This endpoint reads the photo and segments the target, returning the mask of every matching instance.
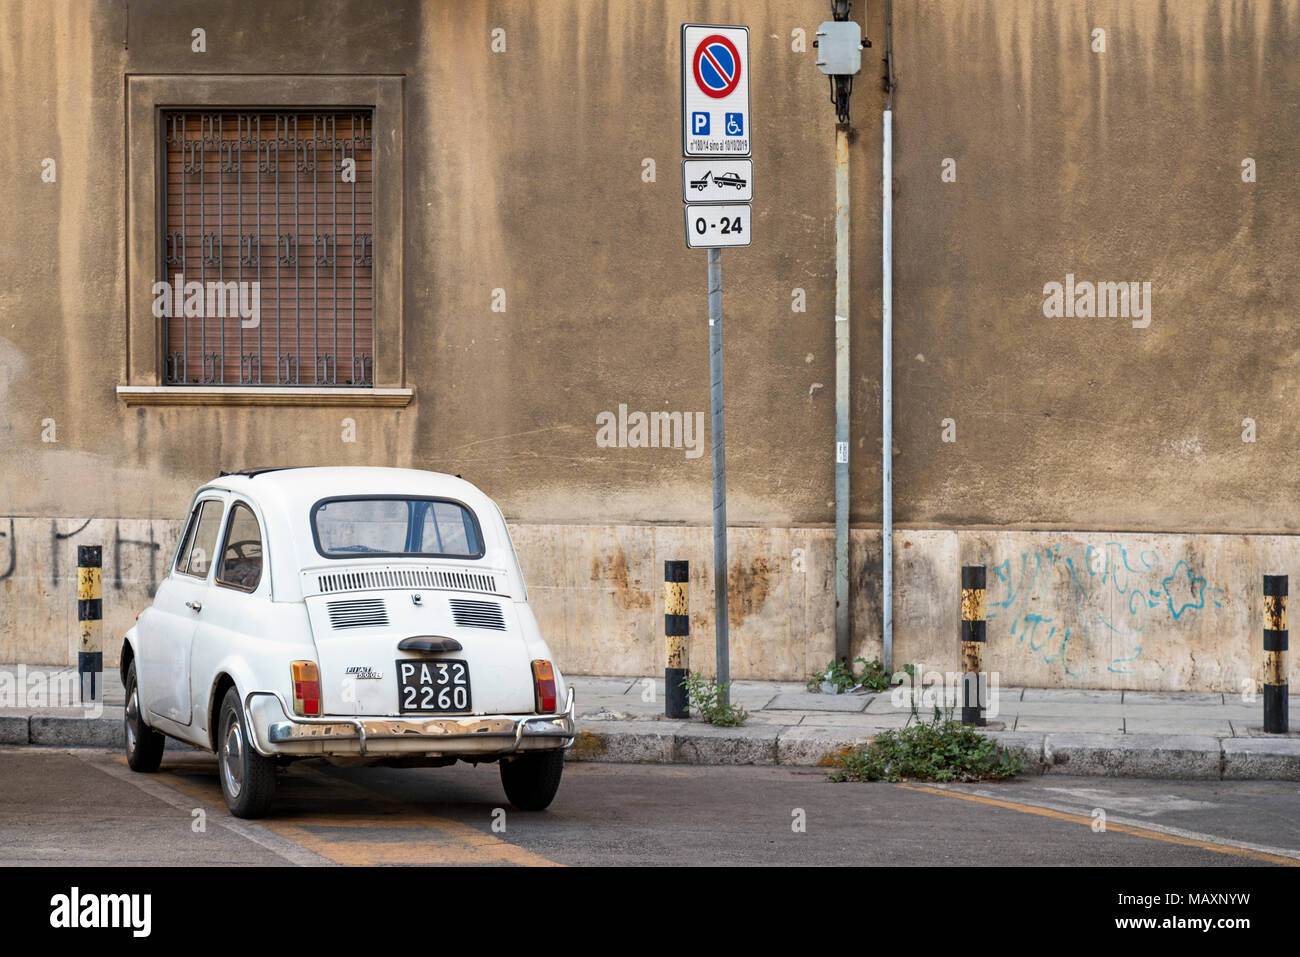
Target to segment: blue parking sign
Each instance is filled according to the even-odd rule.
[[[710,131],[710,114],[707,112],[693,112],[692,117],[692,131],[694,135],[709,135]]]

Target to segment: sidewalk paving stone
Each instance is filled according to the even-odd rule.
[[[905,726],[910,715],[899,714],[877,715],[862,713],[840,713],[822,712],[806,714],[797,724],[801,726],[876,729],[901,728]]]
[[[1208,735],[1219,737],[1231,737],[1233,733],[1233,724],[1226,719],[1192,718],[1176,720],[1158,716],[1147,717],[1143,716],[1136,717],[1126,716],[1125,721],[1125,734],[1148,734],[1171,735],[1181,734]]]
[[[1216,692],[1160,692],[1138,691],[1123,691],[1123,704],[1128,705],[1135,705],[1202,704],[1211,705],[1224,703],[1224,694]]]
[[[1122,716],[1097,716],[1083,717],[1072,715],[1063,715],[1020,714],[1016,716],[1013,730],[1018,731],[1045,732],[1092,732],[1116,734],[1124,734],[1124,721]]]
[[[781,711],[798,710],[840,712],[862,712],[873,699],[875,695],[865,694],[844,694],[838,695],[805,692],[789,692],[776,695],[766,706],[765,710],[777,710]]]
[[[1023,703],[1036,702],[1090,702],[1122,704],[1123,691],[1116,690],[1042,688],[1025,688],[1022,698]]]

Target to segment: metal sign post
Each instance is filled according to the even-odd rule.
[[[710,357],[710,397],[713,485],[714,574],[716,629],[716,680],[723,703],[729,703],[729,632],[727,590],[728,568],[726,530],[726,491],[721,278],[721,248],[711,246],[708,250],[708,290]]]
[[[722,703],[729,704],[728,568],[726,530],[725,420],[724,409],[722,335],[721,246],[749,246],[751,229],[752,167],[751,154],[747,27],[683,24],[681,29],[683,157],[707,157],[683,161],[683,196],[687,247],[707,249],[710,364],[710,395],[712,460],[715,612],[716,628],[716,681]]]

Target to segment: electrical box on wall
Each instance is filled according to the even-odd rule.
[[[817,53],[816,65],[821,72],[830,75],[856,75],[861,69],[862,32],[859,24],[851,20],[823,22],[818,28],[816,45]]]

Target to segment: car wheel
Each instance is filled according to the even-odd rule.
[[[510,803],[519,810],[530,811],[544,810],[550,805],[559,787],[564,764],[564,752],[560,750],[523,753],[511,759],[501,761],[500,770],[503,786]]]
[[[237,690],[232,687],[227,692],[221,706],[217,744],[218,773],[224,797],[228,807],[234,816],[244,818],[260,817],[268,812],[274,796],[276,767],[273,759],[262,756],[251,745],[247,730],[247,725]]]
[[[165,745],[165,736],[146,725],[141,713],[135,662],[128,665],[125,687],[126,701],[124,710],[125,744],[128,765],[134,772],[153,773],[159,769]]]

